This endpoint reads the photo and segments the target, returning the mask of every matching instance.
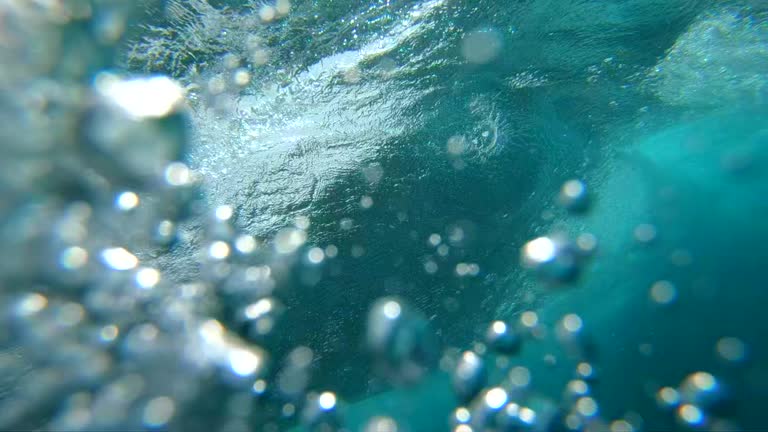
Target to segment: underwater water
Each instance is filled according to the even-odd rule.
[[[0,367],[0,430],[364,431],[375,432],[764,430],[768,424],[761,407],[768,398],[768,271],[768,104],[768,4],[763,1],[649,0],[262,0],[74,0],[69,2],[0,0]]]

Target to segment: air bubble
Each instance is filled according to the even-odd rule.
[[[503,321],[494,321],[489,327],[486,332],[485,340],[487,345],[492,349],[498,353],[508,355],[516,354],[520,351],[522,344],[522,339],[509,324]]]
[[[652,286],[650,292],[651,299],[658,304],[665,305],[671,304],[676,300],[677,296],[677,291],[674,285],[667,281],[661,281],[656,282]]]
[[[325,253],[322,248],[315,247],[308,250],[307,257],[308,261],[312,264],[318,264],[322,263],[325,257]]]
[[[270,333],[276,325],[278,321],[285,309],[282,303],[278,300],[274,298],[268,297],[259,300],[246,306],[242,311],[241,318],[247,328],[247,332],[250,337],[258,339]]]
[[[170,421],[174,414],[175,410],[175,405],[174,400],[168,397],[162,396],[154,398],[147,402],[143,411],[143,423],[150,428],[159,428],[165,426]]]
[[[289,254],[294,252],[306,242],[306,233],[304,230],[292,228],[284,228],[277,233],[274,238],[274,247],[276,251],[281,254]]]
[[[580,213],[586,211],[589,206],[589,197],[585,183],[580,180],[575,179],[567,181],[562,185],[558,198],[558,203],[564,208],[573,213]]]
[[[579,275],[583,257],[575,246],[566,238],[560,235],[539,237],[526,243],[521,250],[521,262],[523,266],[534,271],[541,280],[547,283],[555,285],[571,282]]]
[[[501,35],[495,29],[473,31],[469,33],[461,40],[461,52],[465,60],[470,63],[479,64],[483,64],[488,63],[495,59],[499,54],[501,50],[503,41]]]
[[[699,407],[709,408],[723,401],[725,397],[725,392],[723,386],[715,376],[707,372],[700,371],[688,375],[680,386],[679,390],[682,402],[695,405]]]
[[[656,394],[656,398],[657,402],[661,407],[668,408],[672,408],[676,407],[679,403],[681,398],[679,392],[675,389],[671,387],[662,387]]]
[[[135,268],[139,262],[137,258],[131,253],[125,249],[117,247],[119,248],[110,248],[104,249],[101,253],[102,260],[107,266],[120,271],[129,270]]]
[[[733,337],[725,337],[718,340],[716,344],[716,353],[724,360],[736,363],[741,362],[746,359],[747,348],[746,344],[740,339]]]
[[[269,5],[263,5],[259,10],[259,16],[262,21],[266,23],[271,22],[276,16],[276,11],[274,7]]]
[[[131,210],[135,208],[139,205],[139,196],[135,193],[130,191],[126,191],[119,194],[116,199],[115,204],[118,209],[123,211],[127,211]]]
[[[400,431],[397,422],[393,419],[389,417],[374,417],[368,421],[365,427],[363,432],[396,432]]]
[[[66,249],[60,254],[59,262],[63,269],[74,270],[81,268],[87,264],[88,260],[88,253],[83,247],[74,246]]]
[[[373,305],[368,314],[366,343],[369,351],[373,357],[375,369],[379,374],[395,383],[405,383],[417,381],[429,370],[436,365],[438,358],[436,340],[427,320],[421,313],[397,298],[389,297],[377,300]]]
[[[487,371],[485,363],[481,357],[472,351],[466,351],[461,356],[452,375],[452,383],[454,390],[461,401],[468,402],[478,394],[486,384],[487,376]]]
[[[319,395],[311,395],[309,396],[302,412],[302,424],[309,432],[329,432],[339,430],[342,425],[341,416],[337,408],[337,399],[335,394],[331,392],[324,392]]]

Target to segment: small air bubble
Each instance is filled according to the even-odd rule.
[[[126,191],[119,194],[115,201],[116,207],[120,210],[124,211],[128,211],[136,208],[139,204],[139,196],[135,193],[130,191]]]
[[[319,264],[324,260],[325,256],[324,250],[318,247],[314,247],[309,250],[307,254],[307,258],[311,264]]]
[[[274,7],[269,5],[263,5],[259,10],[259,15],[260,19],[264,22],[271,22],[276,16],[276,11]]]
[[[673,303],[677,297],[677,291],[674,285],[667,281],[662,280],[657,282],[653,284],[650,291],[650,295],[653,301],[659,304],[666,305]]]
[[[743,361],[746,357],[747,348],[744,342],[737,338],[733,337],[725,337],[717,341],[716,350],[719,356],[723,359],[732,362],[738,362]]]
[[[327,245],[325,249],[325,255],[329,258],[335,258],[338,254],[338,248],[334,245]]]
[[[648,243],[654,240],[657,235],[657,231],[654,225],[644,223],[636,226],[634,230],[634,236],[637,241],[641,243]]]

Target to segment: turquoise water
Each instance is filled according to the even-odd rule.
[[[760,407],[768,392],[764,314],[768,233],[767,172],[768,16],[763,1],[646,0],[642,1],[487,0],[236,2],[179,1],[128,3],[99,1],[32,7],[0,2],[10,24],[0,39],[3,90],[0,118],[20,127],[1,132],[2,258],[0,277],[4,318],[0,428],[71,430],[340,430],[361,431],[758,430],[766,426]],[[499,319],[521,344],[519,351],[497,346],[488,334]],[[455,378],[467,359],[480,359],[487,373]],[[586,195],[557,199],[567,184],[585,186]]]

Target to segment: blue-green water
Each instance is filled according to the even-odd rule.
[[[38,11],[0,2],[13,25],[1,42],[4,71],[1,119],[22,126],[2,133],[3,259],[0,275],[8,331],[2,334],[8,380],[0,397],[0,428],[79,430],[274,430],[429,431],[762,429],[766,423],[760,408],[768,393],[765,337],[768,158],[767,142],[768,16],[762,1],[647,0],[625,1],[491,0],[228,2],[191,0],[112,5],[97,1],[68,14],[45,6]],[[98,74],[106,69],[123,76],[167,75],[184,87],[184,107],[153,117],[106,110],[122,100]],[[463,402],[450,378],[464,350],[471,350],[487,364],[488,378]],[[562,239],[565,274],[526,267],[526,244],[533,239]],[[493,320],[504,320],[523,340],[520,353],[495,354],[484,336]],[[571,211],[556,199],[563,183],[577,178],[588,188],[587,208]],[[132,266],[106,259],[103,251],[121,245],[137,256]],[[196,173],[189,182],[176,180],[167,163],[181,159]],[[374,303],[383,296],[397,303],[378,322]],[[455,425],[455,409],[465,403],[472,418]],[[144,267],[157,268],[161,283],[148,283]],[[141,101],[162,101],[164,94],[150,90]],[[371,426],[375,416],[392,416],[392,422]],[[512,405],[536,416],[507,415]],[[598,244],[591,254],[579,250],[593,238]],[[164,220],[179,230],[163,238]],[[78,369],[78,357],[100,367]],[[577,395],[570,386],[583,384],[590,390]],[[125,190],[138,193],[135,211]],[[316,396],[332,391],[334,404]]]

